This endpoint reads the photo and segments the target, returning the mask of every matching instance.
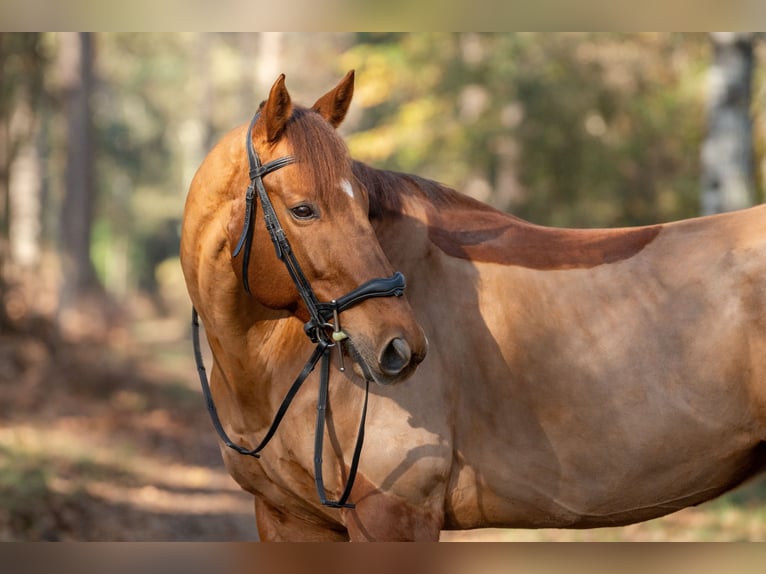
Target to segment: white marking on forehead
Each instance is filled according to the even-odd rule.
[[[344,179],[342,179],[339,186],[350,198],[354,199],[354,193],[353,188],[351,184],[348,180]]]

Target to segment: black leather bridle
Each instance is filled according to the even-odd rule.
[[[197,310],[192,308],[192,325],[195,359],[205,401],[215,429],[224,444],[239,453],[259,458],[259,454],[272,438],[295,396],[305,380],[321,360],[320,377],[315,434],[314,459],[315,483],[319,498],[323,505],[335,508],[354,508],[353,504],[347,502],[355,481],[363,443],[371,375],[363,361],[358,359],[365,376],[365,395],[357,438],[345,488],[337,501],[328,500],[323,483],[322,456],[329,379],[330,357],[333,348],[338,348],[340,370],[344,372],[342,347],[344,343],[353,349],[353,343],[341,328],[340,313],[370,298],[402,296],[405,288],[405,277],[397,271],[391,277],[370,280],[347,294],[329,302],[319,301],[304,274],[281,225],[263,184],[263,176],[297,161],[290,155],[262,164],[252,144],[252,132],[261,112],[257,112],[250,123],[246,137],[250,183],[247,189],[244,224],[240,238],[232,254],[232,259],[242,254],[242,266],[243,288],[249,293],[248,269],[254,229],[256,199],[260,200],[266,227],[276,250],[277,257],[284,263],[311,318],[304,326],[304,330],[316,347],[287,393],[263,439],[255,448],[249,449],[234,443],[223,429],[212,396],[202,357],[199,336],[199,320]]]

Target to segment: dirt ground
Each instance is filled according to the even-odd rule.
[[[44,320],[0,336],[0,540],[157,541],[257,541],[251,496],[241,491],[224,469],[213,430],[199,391],[189,338],[189,323],[177,313],[162,317],[150,305],[138,303],[131,310],[128,318],[70,341],[63,341]],[[571,531],[486,530],[443,533],[442,541],[657,540],[766,540],[766,480],[760,479],[722,499],[657,520],[623,528]]]
[[[251,496],[241,491],[223,468],[217,444],[198,389],[186,323],[174,318],[155,318],[147,307],[133,311],[137,318],[74,342],[61,340],[44,321],[0,336],[0,540],[173,541],[224,541],[257,540]]]

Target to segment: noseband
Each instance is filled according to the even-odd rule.
[[[263,439],[254,449],[248,449],[236,444],[229,438],[220,421],[212,396],[202,357],[199,336],[199,319],[196,309],[192,309],[193,340],[196,364],[204,397],[213,425],[224,444],[239,453],[259,458],[259,453],[271,440],[297,392],[321,359],[320,377],[315,434],[315,452],[314,457],[315,483],[320,501],[323,505],[335,508],[354,508],[353,504],[347,502],[356,476],[364,438],[364,430],[368,401],[370,376],[364,363],[360,362],[365,377],[365,395],[357,438],[345,488],[337,501],[328,500],[324,487],[322,469],[322,456],[329,378],[330,356],[334,348],[338,349],[339,370],[344,371],[342,347],[344,343],[353,349],[353,343],[341,328],[340,313],[370,298],[402,296],[405,288],[405,277],[398,271],[390,277],[370,280],[347,294],[329,302],[319,301],[295,256],[263,184],[264,176],[296,161],[294,157],[288,155],[262,165],[252,142],[252,131],[261,113],[257,112],[249,125],[246,138],[250,183],[247,189],[244,224],[238,243],[232,253],[232,259],[242,254],[242,277],[244,290],[250,294],[248,269],[254,229],[256,194],[261,203],[266,227],[273,243],[278,259],[283,262],[311,318],[304,326],[304,330],[316,347],[302,370],[288,391]]]

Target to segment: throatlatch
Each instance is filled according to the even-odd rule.
[[[321,358],[320,378],[315,433],[314,469],[317,493],[322,504],[334,508],[355,508],[348,501],[356,477],[363,443],[369,391],[369,377],[365,376],[365,395],[357,438],[345,488],[337,501],[328,500],[324,487],[322,467],[322,455],[329,382],[330,356],[334,347],[338,350],[340,370],[344,372],[343,357],[343,344],[353,347],[353,342],[341,328],[340,313],[370,298],[402,296],[406,285],[404,276],[398,271],[390,277],[370,280],[349,293],[329,302],[319,301],[304,274],[281,225],[263,184],[263,176],[297,161],[293,156],[285,156],[262,165],[252,142],[253,129],[260,115],[259,111],[253,118],[247,131],[246,146],[248,156],[250,184],[247,189],[244,224],[238,243],[232,253],[232,259],[242,254],[242,267],[243,287],[250,294],[248,271],[254,228],[256,194],[261,203],[266,227],[274,245],[277,257],[284,263],[308,311],[310,319],[303,328],[316,347],[287,393],[263,439],[255,448],[249,449],[236,444],[228,437],[220,421],[212,396],[201,352],[199,333],[199,318],[196,309],[192,308],[192,327],[195,358],[203,394],[214,428],[225,445],[241,454],[259,458],[259,454],[275,434],[295,395]]]

